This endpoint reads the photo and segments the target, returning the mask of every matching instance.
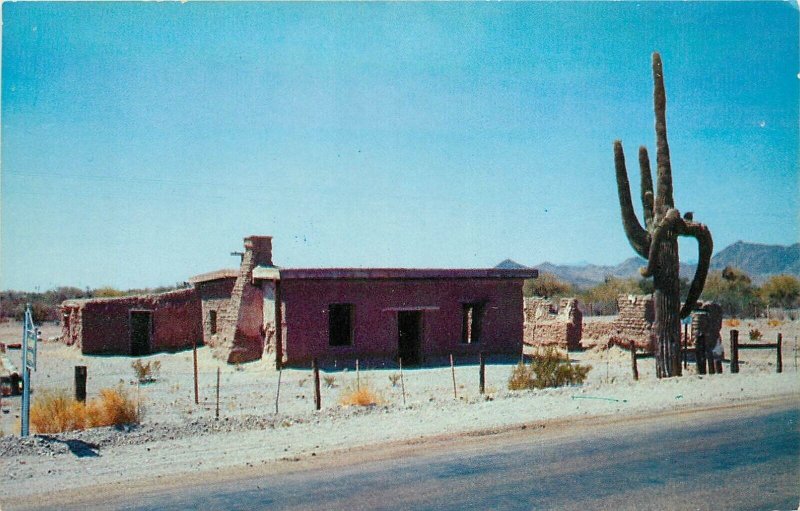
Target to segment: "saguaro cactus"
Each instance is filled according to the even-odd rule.
[[[665,117],[666,100],[661,59],[659,53],[653,53],[655,127],[657,144],[657,192],[654,197],[648,150],[642,145],[639,149],[639,161],[641,173],[641,198],[643,206],[645,225],[641,225],[633,209],[622,143],[618,139],[614,143],[614,151],[617,183],[623,226],[627,237],[634,250],[642,257],[648,260],[647,268],[641,268],[641,275],[654,278],[655,332],[655,356],[657,377],[677,376],[681,375],[680,350],[680,319],[689,315],[701,293],[707,276],[713,245],[711,234],[705,225],[693,222],[692,212],[687,212],[682,218],[674,205],[671,169]],[[685,302],[681,308],[679,281],[678,235],[697,238],[699,252],[698,265]]]

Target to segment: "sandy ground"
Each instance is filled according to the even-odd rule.
[[[7,477],[0,489],[0,502],[7,504],[25,496],[103,484],[132,485],[149,478],[171,479],[183,474],[206,472],[226,473],[233,469],[308,459],[322,453],[355,450],[384,443],[416,441],[424,437],[494,431],[551,421],[617,416],[630,418],[661,412],[775,399],[800,406],[800,383],[797,366],[797,339],[800,321],[770,325],[762,319],[737,325],[743,342],[750,328],[758,328],[770,343],[782,331],[784,373],[775,374],[775,350],[742,351],[740,375],[730,374],[726,363],[723,375],[698,376],[692,366],[682,378],[656,380],[652,359],[639,360],[640,381],[632,381],[629,354],[621,349],[597,347],[571,355],[572,360],[593,367],[584,386],[517,392],[505,390],[512,363],[487,364],[487,396],[479,395],[477,364],[456,366],[457,399],[454,395],[450,367],[404,370],[406,401],[403,405],[401,385],[393,386],[388,376],[398,373],[395,369],[361,370],[360,381],[369,381],[384,397],[383,405],[363,409],[343,408],[337,403],[342,386],[355,380],[354,371],[326,371],[322,375],[334,378],[334,387],[322,387],[322,412],[313,411],[313,387],[310,370],[295,369],[283,370],[278,415],[274,412],[278,374],[261,362],[229,367],[212,358],[208,348],[198,350],[201,405],[194,405],[191,351],[145,357],[162,363],[160,378],[151,384],[136,386],[130,357],[84,357],[77,350],[55,343],[42,342],[38,369],[33,375],[33,390],[64,388],[72,393],[74,365],[87,365],[89,396],[96,395],[101,388],[121,384],[143,396],[146,414],[141,430],[158,432],[139,436],[131,446],[123,439],[129,434],[116,432],[113,442],[85,451],[69,449],[9,450],[0,456],[0,469]],[[0,429],[8,436],[18,431],[19,398],[4,399]],[[220,425],[214,420],[216,369],[221,368]],[[0,342],[19,339],[18,325],[0,325]],[[74,437],[91,444],[100,432],[62,437],[61,444]],[[18,365],[19,351],[9,351],[9,357]],[[17,440],[5,437],[0,444],[7,447]],[[45,327],[43,338],[58,333]],[[727,346],[728,326],[723,333]]]

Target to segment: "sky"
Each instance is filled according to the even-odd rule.
[[[43,290],[58,286],[134,288],[174,284],[198,273],[237,266],[245,235],[272,235],[275,265],[290,267],[492,267],[507,257],[531,266],[542,262],[616,264],[635,254],[623,234],[614,174],[612,141],[623,140],[634,197],[638,196],[637,146],[646,144],[655,162],[651,53],[659,50],[664,61],[668,131],[677,209],[710,226],[717,251],[738,240],[783,245],[798,242],[798,95],[798,8],[788,2],[330,3],[7,3],[2,3],[2,154],[0,161],[0,289]],[[681,260],[697,260],[695,240],[681,238]]]

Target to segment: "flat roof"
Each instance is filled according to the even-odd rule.
[[[209,272],[194,276],[188,279],[188,283],[195,284],[229,278],[237,278],[240,270],[234,269],[222,269],[210,272]]]
[[[298,279],[530,279],[538,277],[538,270],[530,268],[520,269],[500,269],[496,268],[480,269],[422,269],[398,268],[282,268],[279,272],[281,280]]]

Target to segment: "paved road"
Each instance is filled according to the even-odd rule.
[[[750,410],[744,415],[692,416],[687,420],[602,425],[577,431],[574,435],[546,435],[530,429],[498,442],[459,444],[397,460],[363,463],[354,465],[248,477],[234,481],[126,497],[78,504],[73,509],[98,509],[119,508],[145,510],[209,509],[232,510],[368,509],[373,510],[436,510],[491,509],[514,510],[553,509],[724,509],[728,510],[797,509],[800,502],[800,432],[797,409],[786,407]]]

